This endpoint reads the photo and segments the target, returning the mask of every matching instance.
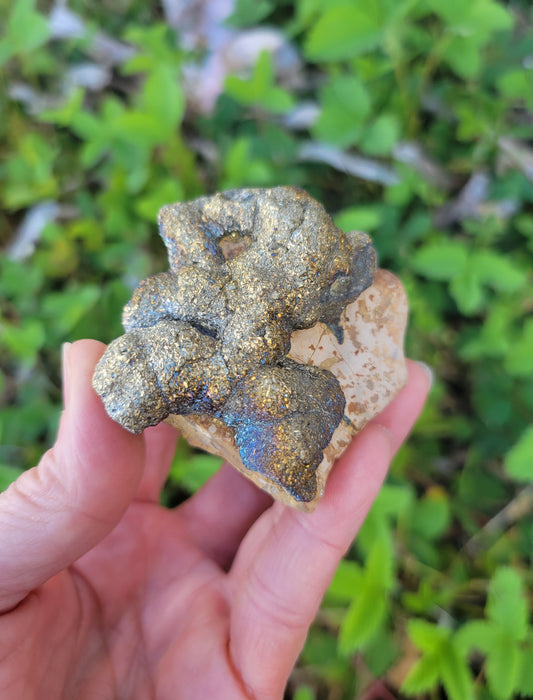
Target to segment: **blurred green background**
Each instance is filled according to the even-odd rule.
[[[533,629],[531,625],[533,524],[533,10],[529,0],[296,0],[213,0],[148,2],[137,0],[46,2],[0,0],[0,251],[0,490],[36,461],[54,439],[61,405],[59,350],[62,342],[90,336],[107,342],[121,333],[120,310],[141,278],[167,268],[166,255],[155,224],[159,206],[232,187],[296,184],[320,200],[342,228],[367,230],[373,237],[383,265],[399,275],[409,292],[411,312],[406,351],[433,366],[436,378],[430,401],[407,446],[402,449],[360,536],[336,574],[286,693],[295,700],[410,697],[495,700],[533,695]],[[176,504],[212,474],[219,462],[180,444],[163,498]]]

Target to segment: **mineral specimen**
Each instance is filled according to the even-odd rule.
[[[403,339],[407,318],[407,299],[402,286],[398,279],[388,271],[379,269],[375,272],[373,284],[343,311],[340,323],[345,334],[341,344],[331,329],[320,323],[309,329],[295,331],[291,336],[291,349],[288,357],[302,364],[308,364],[329,370],[337,379],[345,397],[345,412],[328,445],[324,450],[323,458],[315,473],[317,485],[315,498],[310,501],[296,500],[278,484],[260,472],[247,470],[241,459],[232,431],[221,422],[204,414],[170,415],[166,420],[180,430],[182,434],[191,444],[223,457],[259,486],[280,501],[303,511],[313,511],[323,492],[328,475],[335,461],[343,452],[357,433],[388,404],[408,378],[403,351]]]
[[[289,504],[311,509],[320,495],[332,459],[326,456],[333,437],[353,423],[353,407],[347,406],[346,380],[304,352],[298,356],[298,334],[315,332],[317,328],[336,346],[330,358],[334,363],[344,345],[344,334],[354,331],[345,316],[359,295],[372,284],[376,267],[375,251],[367,234],[339,231],[320,204],[303,191],[292,187],[234,190],[162,208],[159,219],[160,233],[168,249],[170,270],[141,282],[122,314],[126,334],[111,343],[95,371],[93,383],[110,416],[134,433],[165,419],[180,426],[189,440],[216,452],[230,455],[232,462],[255,482]],[[402,383],[391,382],[391,396]]]

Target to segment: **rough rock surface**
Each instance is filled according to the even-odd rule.
[[[296,500],[276,483],[259,473],[248,470],[243,464],[231,431],[219,421],[203,416],[168,416],[167,422],[178,428],[190,443],[226,459],[261,488],[288,505],[310,512],[315,508],[323,492],[327,477],[335,461],[344,451],[354,436],[375,416],[387,406],[394,396],[406,384],[407,376],[403,347],[408,311],[407,298],[401,282],[390,272],[378,268],[372,285],[347,307],[341,318],[341,324],[344,330],[344,342],[340,344],[331,329],[320,323],[310,329],[297,331],[292,334],[289,358],[329,370],[337,378],[345,396],[345,413],[323,454],[323,458],[315,473],[317,484],[315,497],[309,501]]]
[[[122,314],[126,334],[111,343],[96,369],[93,384],[111,416],[134,433],[171,416],[183,416],[196,425],[209,423],[208,435],[222,432],[238,452],[240,467],[251,478],[291,504],[313,504],[323,488],[323,458],[338,441],[337,434],[346,422],[346,402],[354,403],[333,368],[332,359],[347,347],[352,328],[342,313],[372,282],[375,269],[375,253],[367,234],[339,231],[321,205],[303,191],[289,186],[270,189],[236,190],[161,209],[160,231],[169,251],[170,271],[142,281]],[[307,359],[296,341],[299,335],[317,327],[335,342],[327,362],[317,361],[324,339]]]

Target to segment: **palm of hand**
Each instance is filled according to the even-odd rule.
[[[229,648],[229,600],[227,576],[214,560],[203,553],[179,527],[178,515],[149,502],[131,504],[119,526],[96,548],[41,587],[16,611],[19,636],[24,624],[26,638],[31,640],[32,652],[23,654],[25,669],[17,671],[34,686],[37,670],[41,677],[38,685],[42,698],[209,698],[245,698],[248,694],[231,663]],[[28,688],[12,697],[32,697],[35,687]]]
[[[275,503],[227,465],[197,494],[174,512],[159,506],[158,499],[175,447],[175,433],[165,424],[146,431],[143,437],[130,435],[109,420],[90,388],[90,374],[104,347],[88,340],[72,345],[69,354],[72,376],[58,442],[36,469],[26,473],[0,500],[0,528],[6,535],[0,562],[0,617],[0,697],[5,698],[157,698],[280,699],[288,676],[305,640],[306,633],[339,560],[351,542],[380,486],[393,450],[401,443],[422,405],[429,382],[420,369],[411,365],[411,382],[384,414],[357,437],[333,471],[324,499],[313,514],[301,514]]]

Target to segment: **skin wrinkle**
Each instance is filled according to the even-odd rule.
[[[96,513],[90,509],[81,507],[80,502],[83,496],[83,492],[75,488],[78,484],[75,480],[67,487],[59,476],[63,477],[60,471],[52,465],[48,465],[45,461],[41,466],[46,467],[46,499],[47,513],[41,513],[39,523],[42,527],[46,527],[50,513],[60,513],[64,516],[68,513],[69,517],[77,520],[81,516],[90,523],[96,523],[102,529],[107,528],[113,521],[113,517],[103,518],[101,512]],[[35,511],[39,512],[41,505],[40,500],[44,494],[38,486],[32,493],[33,499],[27,490],[18,489],[19,497],[31,504]],[[44,455],[43,460],[57,461],[52,450]],[[39,469],[35,474],[39,479],[41,486],[43,483],[43,472]],[[57,508],[49,508],[52,503],[56,504]],[[54,481],[49,483],[51,477]]]
[[[315,527],[310,524],[310,519],[306,513],[303,518],[301,512],[286,509],[283,517],[290,519],[298,529],[302,530],[304,535],[326,549],[330,550],[340,559],[346,552],[346,547],[333,539],[327,538]]]
[[[89,621],[85,635],[94,634],[95,627],[99,643],[102,658],[114,659],[105,626],[103,609],[98,595],[90,581],[79,567],[74,564],[71,568],[73,581],[77,595],[80,611],[85,611],[85,615]],[[80,668],[78,660],[73,664],[70,687],[66,691],[66,697],[78,697],[78,688],[83,687],[84,679],[94,673],[92,659],[86,651],[83,668]],[[115,693],[118,686],[116,670],[111,662],[110,667],[112,674],[111,684]],[[87,639],[80,639],[79,644],[80,648],[88,647]],[[88,660],[92,662],[89,667]]]
[[[94,676],[94,665],[99,663],[99,657],[110,659],[109,669],[112,673],[112,678],[108,681],[113,690],[110,699],[138,697],[130,693],[138,691],[139,676],[149,687],[145,690],[148,694],[141,697],[156,698],[156,688],[153,680],[152,665],[147,654],[148,647],[145,628],[148,623],[137,612],[144,609],[143,600],[147,598],[148,581],[132,593],[134,600],[129,600],[129,596],[122,600],[115,621],[103,608],[99,602],[102,597],[80,567],[73,565],[72,570],[74,583],[77,589],[80,601],[83,596],[91,603],[84,606],[87,610],[92,606],[92,623],[96,630],[91,632],[97,639],[98,657],[90,656],[91,664],[86,663],[83,669],[74,668],[74,682],[66,697],[79,697],[76,686],[82,687],[86,679]],[[131,649],[126,653],[127,659],[118,664],[116,660],[125,654],[124,639],[131,639]],[[131,688],[126,687],[123,681],[119,683],[118,678],[130,678]]]
[[[23,649],[27,641],[25,637],[21,637],[19,641],[14,644],[10,639],[10,644],[5,644],[0,639],[0,664],[4,665],[6,660],[10,658],[10,656],[14,656]],[[26,598],[11,609],[1,614],[19,615],[23,606],[31,604],[31,599],[38,596],[37,592],[31,591],[26,597]]]
[[[12,618],[1,636],[13,652],[20,651],[20,672],[25,689],[27,680],[34,674],[38,674],[38,684],[41,692],[45,689],[50,692],[46,697],[59,697],[56,693],[59,687],[63,688],[69,675],[67,668],[75,668],[71,661],[76,657],[71,653],[75,645],[70,646],[68,650],[62,649],[60,645],[64,638],[72,634],[76,635],[79,628],[77,624],[77,613],[74,613],[72,618],[64,615],[61,609],[54,618],[54,624],[60,628],[47,637],[47,644],[40,648],[32,644],[31,639],[34,634],[38,635],[49,627],[50,622],[43,613],[43,605],[49,599],[58,599],[58,590],[60,591],[62,599],[68,605],[72,603],[72,598],[77,596],[69,580],[62,575],[43,587],[32,592],[16,607],[9,614]],[[10,672],[13,668],[17,668],[17,656],[7,665],[4,657],[0,661],[0,694],[2,698],[23,698],[30,697],[26,692],[9,695],[4,680],[2,670]],[[20,644],[13,644],[13,634],[22,629],[26,631],[19,636]],[[25,660],[23,652],[27,646],[29,653]],[[60,697],[77,697],[62,693]],[[66,667],[62,668],[63,661],[66,661]],[[11,684],[18,679],[10,679]]]
[[[284,606],[274,588],[270,587],[258,572],[262,570],[264,574],[266,569],[256,566],[256,561],[262,557],[261,547],[258,547],[258,553],[253,555],[253,560],[248,562],[247,570],[237,568],[232,573],[237,575],[237,581],[241,575],[245,580],[239,583],[239,591],[234,590],[235,582],[233,577],[228,578],[228,584],[231,594],[241,597],[251,593],[252,605],[247,605],[263,615],[265,619],[274,627],[278,626],[289,631],[300,631],[305,628],[304,618],[308,620],[308,611],[299,611],[295,616],[295,611],[289,606]],[[286,545],[287,513],[293,512],[275,503],[270,510],[270,526],[264,533],[265,540],[277,541],[279,547]],[[314,535],[311,541],[315,541]]]
[[[258,569],[253,568],[248,578],[247,584],[243,589],[243,593],[248,594],[250,603],[260,619],[267,620],[270,625],[280,630],[284,629],[291,633],[299,633],[307,629],[309,616],[307,612],[295,611],[292,607],[283,605],[281,597],[273,587],[269,585],[263,577],[259,575]]]
[[[86,500],[83,489],[79,489],[79,483],[75,480],[67,486],[63,481],[64,475],[54,464],[47,464],[48,461],[58,463],[53,448],[44,455],[42,465],[47,480],[53,479],[53,483],[48,485],[46,497],[47,501],[47,518],[50,511],[48,507],[54,500],[57,504],[56,512],[67,513],[73,518],[82,515],[87,521],[98,524],[104,529],[114,522],[112,517],[104,518],[102,515],[80,505],[80,501]],[[41,485],[43,471],[39,470],[35,473],[40,477]],[[36,488],[35,495],[41,498],[42,492]],[[29,500],[28,492],[19,494]],[[40,503],[36,501],[33,505],[40,509]],[[46,524],[44,517],[42,525]]]
[[[50,515],[60,515],[67,525],[69,521],[78,521],[81,515],[87,523],[86,527],[91,527],[96,523],[101,530],[109,525],[110,519],[101,518],[101,514],[82,507],[77,503],[69,503],[69,499],[64,498],[65,495],[71,498],[73,493],[72,485],[66,486],[59,477],[60,470],[54,467],[56,460],[54,451],[50,450],[42,459],[46,461],[40,465],[47,468],[28,472],[24,475],[27,480],[31,480],[31,488],[21,487],[21,481],[16,481],[10,486],[10,490],[17,495],[17,499],[26,504],[24,507],[36,513],[36,519],[30,523],[32,529],[38,521],[40,528],[50,529],[52,533],[56,529],[50,526]],[[42,498],[46,498],[46,511],[41,511]],[[15,590],[20,586],[12,579],[12,586]],[[81,529],[78,522],[78,530]]]
[[[191,503],[188,511],[192,522],[196,520],[201,519],[207,530],[211,529],[214,531],[218,524],[218,517],[212,513],[212,509],[203,507],[200,505],[194,505]],[[182,519],[181,525],[187,532],[190,538],[194,540],[195,536],[194,527],[190,526],[190,520]],[[231,563],[232,558],[231,555],[232,553],[228,545],[228,552],[223,555],[219,551],[218,556],[224,559],[227,559],[229,563],[226,567],[220,565],[220,569],[225,570]]]
[[[223,571],[208,571],[209,567],[205,567],[205,561],[201,559],[193,569],[189,570],[188,574],[195,583],[188,589],[180,587],[170,594],[169,601],[179,608],[185,610],[190,610],[192,606],[201,596],[207,595],[218,587]],[[171,629],[159,631],[157,644],[154,642],[153,635],[151,644],[152,652],[148,660],[151,668],[156,668],[165,656],[172,641],[180,639],[184,633],[189,623],[188,619],[184,617],[179,624],[173,624]],[[151,619],[145,614],[144,625],[149,628]],[[161,612],[161,604],[156,604],[153,609]],[[223,590],[225,603],[228,604],[228,598]],[[205,573],[200,570],[206,569]],[[169,595],[168,591],[164,592]]]
[[[127,332],[110,345],[96,369],[92,383],[111,417],[135,434],[165,419],[170,413],[206,415],[219,420],[231,430],[245,468],[258,472],[283,489],[293,501],[310,502],[317,496],[316,470],[345,410],[345,398],[339,383],[330,371],[288,361],[291,332],[324,322],[341,338],[339,321],[345,307],[372,283],[376,262],[376,253],[367,234],[344,233],[334,225],[322,206],[303,191],[292,186],[269,189],[234,190],[163,208],[160,213],[160,233],[168,249],[171,270],[141,282],[124,311],[123,320]],[[276,372],[283,371],[291,388],[287,414],[264,419],[261,402],[276,388]],[[234,256],[227,252],[232,241],[239,246]],[[260,371],[262,380],[253,387],[250,380]],[[304,448],[311,443],[319,447],[311,453]],[[275,397],[282,404],[283,395]]]
[[[132,692],[138,687],[137,678],[140,675],[149,697],[152,700],[156,698],[156,689],[153,680],[153,672],[148,660],[145,627],[142,621],[142,616],[132,615],[131,618],[133,625],[124,625],[127,620],[124,615],[116,629],[116,633],[119,638],[125,634],[122,628],[127,627],[126,634],[132,638],[132,648],[128,665],[133,670],[128,675],[132,679],[130,689],[125,689],[123,695],[126,700],[130,697]],[[127,675],[122,672],[121,676]]]
[[[245,681],[237,665],[236,664],[231,651],[231,636],[228,634],[227,640],[225,648],[228,667],[237,685],[240,689],[244,700],[258,700],[257,696],[254,694],[253,690]]]
[[[151,518],[143,519],[136,517],[141,504],[135,503],[130,507],[125,520],[116,531],[110,535],[110,543],[113,552],[121,550],[123,537],[127,537],[133,522],[143,524],[142,530],[136,530],[135,551],[130,552],[141,565],[142,570],[150,572],[165,569],[166,575],[162,578],[146,577],[141,591],[137,588],[129,594],[134,596],[134,600],[126,604],[122,597],[118,605],[143,611],[139,623],[143,631],[143,639],[150,639],[147,648],[152,649],[148,661],[150,669],[154,669],[172,639],[180,637],[186,624],[185,620],[173,625],[171,629],[161,628],[155,638],[153,632],[153,619],[161,620],[172,619],[171,607],[187,610],[202,591],[214,589],[222,573],[221,569],[212,562],[206,559],[204,553],[188,541],[188,537],[178,537],[176,543],[180,546],[182,553],[179,569],[172,568],[166,560],[166,551],[159,549],[155,544],[160,541],[157,536],[153,542],[154,532]],[[104,585],[108,569],[112,569],[114,556],[108,560],[93,562],[99,570],[102,579],[94,582],[94,589],[100,598],[105,595]],[[180,531],[184,523],[179,512],[165,512],[167,522],[164,531]],[[143,504],[142,509],[150,508],[156,516],[160,508],[155,504],[147,506]],[[116,629],[116,625],[110,617],[111,624]],[[183,551],[183,547],[187,547],[187,556]],[[116,608],[113,604],[110,613]],[[190,586],[183,584],[190,581]]]
[[[76,681],[81,687],[87,679],[95,676],[95,666],[99,666],[99,659],[109,659],[111,663],[113,694],[109,697],[130,697],[126,695],[122,696],[118,694],[119,688],[124,690],[124,683],[119,683],[117,678],[131,678],[139,668],[137,655],[139,651],[145,651],[143,624],[137,614],[139,607],[137,598],[140,589],[125,595],[118,604],[106,610],[101,604],[104,591],[100,591],[86,574],[81,566],[75,564],[71,566],[72,577],[79,593],[79,599],[85,599],[84,609],[88,610],[92,625],[91,635],[98,641],[94,646],[98,655],[91,654],[83,669],[77,673]],[[135,651],[126,654],[129,658],[124,665],[131,665],[132,672],[125,673],[119,669],[116,659],[124,654],[124,639],[130,639]],[[145,680],[151,678],[150,670],[144,653],[142,653],[145,663],[140,666],[144,671],[143,676]],[[127,617],[133,619],[135,634],[126,633]],[[72,697],[79,697],[73,691]],[[88,647],[90,642],[85,641]],[[143,640],[138,644],[139,639]]]

